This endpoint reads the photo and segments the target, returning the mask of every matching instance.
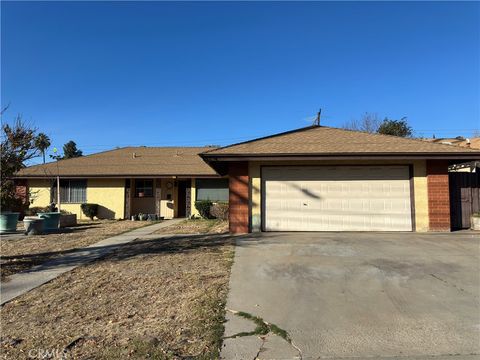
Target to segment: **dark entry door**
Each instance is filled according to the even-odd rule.
[[[471,227],[470,218],[473,213],[480,211],[480,173],[456,172],[449,173],[450,193],[451,218],[452,228],[457,229],[466,229]]]
[[[186,217],[187,215],[187,192],[189,181],[180,180],[178,183],[178,217]]]

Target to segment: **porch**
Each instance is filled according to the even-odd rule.
[[[228,179],[212,178],[162,177],[160,178],[134,178],[126,179],[125,184],[125,218],[129,219],[132,216],[140,214],[155,214],[160,218],[167,219],[189,217],[193,215],[199,215],[195,207],[195,201],[199,200],[228,201]]]

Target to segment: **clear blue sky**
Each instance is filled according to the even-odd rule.
[[[2,2],[2,55],[1,102],[12,105],[3,120],[9,120],[19,113],[49,135],[57,148],[72,138],[87,153],[128,145],[188,145],[225,144],[309,125],[319,107],[323,108],[323,125],[338,126],[368,111],[392,118],[407,116],[417,135],[432,136],[471,136],[473,129],[480,129],[480,4],[473,2],[458,3],[442,2],[360,2],[247,3],[127,2]]]

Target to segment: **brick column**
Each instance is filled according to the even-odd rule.
[[[249,233],[249,185],[248,162],[237,162],[229,165],[229,229],[230,233]]]
[[[450,203],[449,188],[448,165],[448,161],[438,160],[427,160],[427,174],[428,196],[429,224],[429,231],[451,231],[450,216]]]

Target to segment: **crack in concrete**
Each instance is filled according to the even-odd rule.
[[[261,318],[246,312],[238,311],[231,309],[225,309],[237,316],[239,316],[254,322],[256,324],[256,328],[250,332],[241,332],[224,338],[226,339],[231,338],[259,335],[262,340],[259,350],[255,356],[254,360],[258,359],[258,357],[263,350],[266,342],[266,335],[272,333],[280,337],[286,341],[290,346],[298,352],[298,356],[300,360],[302,360],[303,355],[301,350],[293,341],[291,337],[286,330],[281,328],[275,324],[266,322]]]
[[[443,279],[436,275],[431,273],[429,275],[438,280],[446,284],[447,285],[451,286],[462,292],[464,292],[470,295],[476,296],[474,295],[460,287],[456,286],[455,284],[451,283],[448,281]]]
[[[257,360],[258,359],[261,352],[264,351],[264,347],[266,340],[266,336],[260,336],[260,337],[262,340],[262,342],[260,346],[258,351],[254,357],[253,360]]]

